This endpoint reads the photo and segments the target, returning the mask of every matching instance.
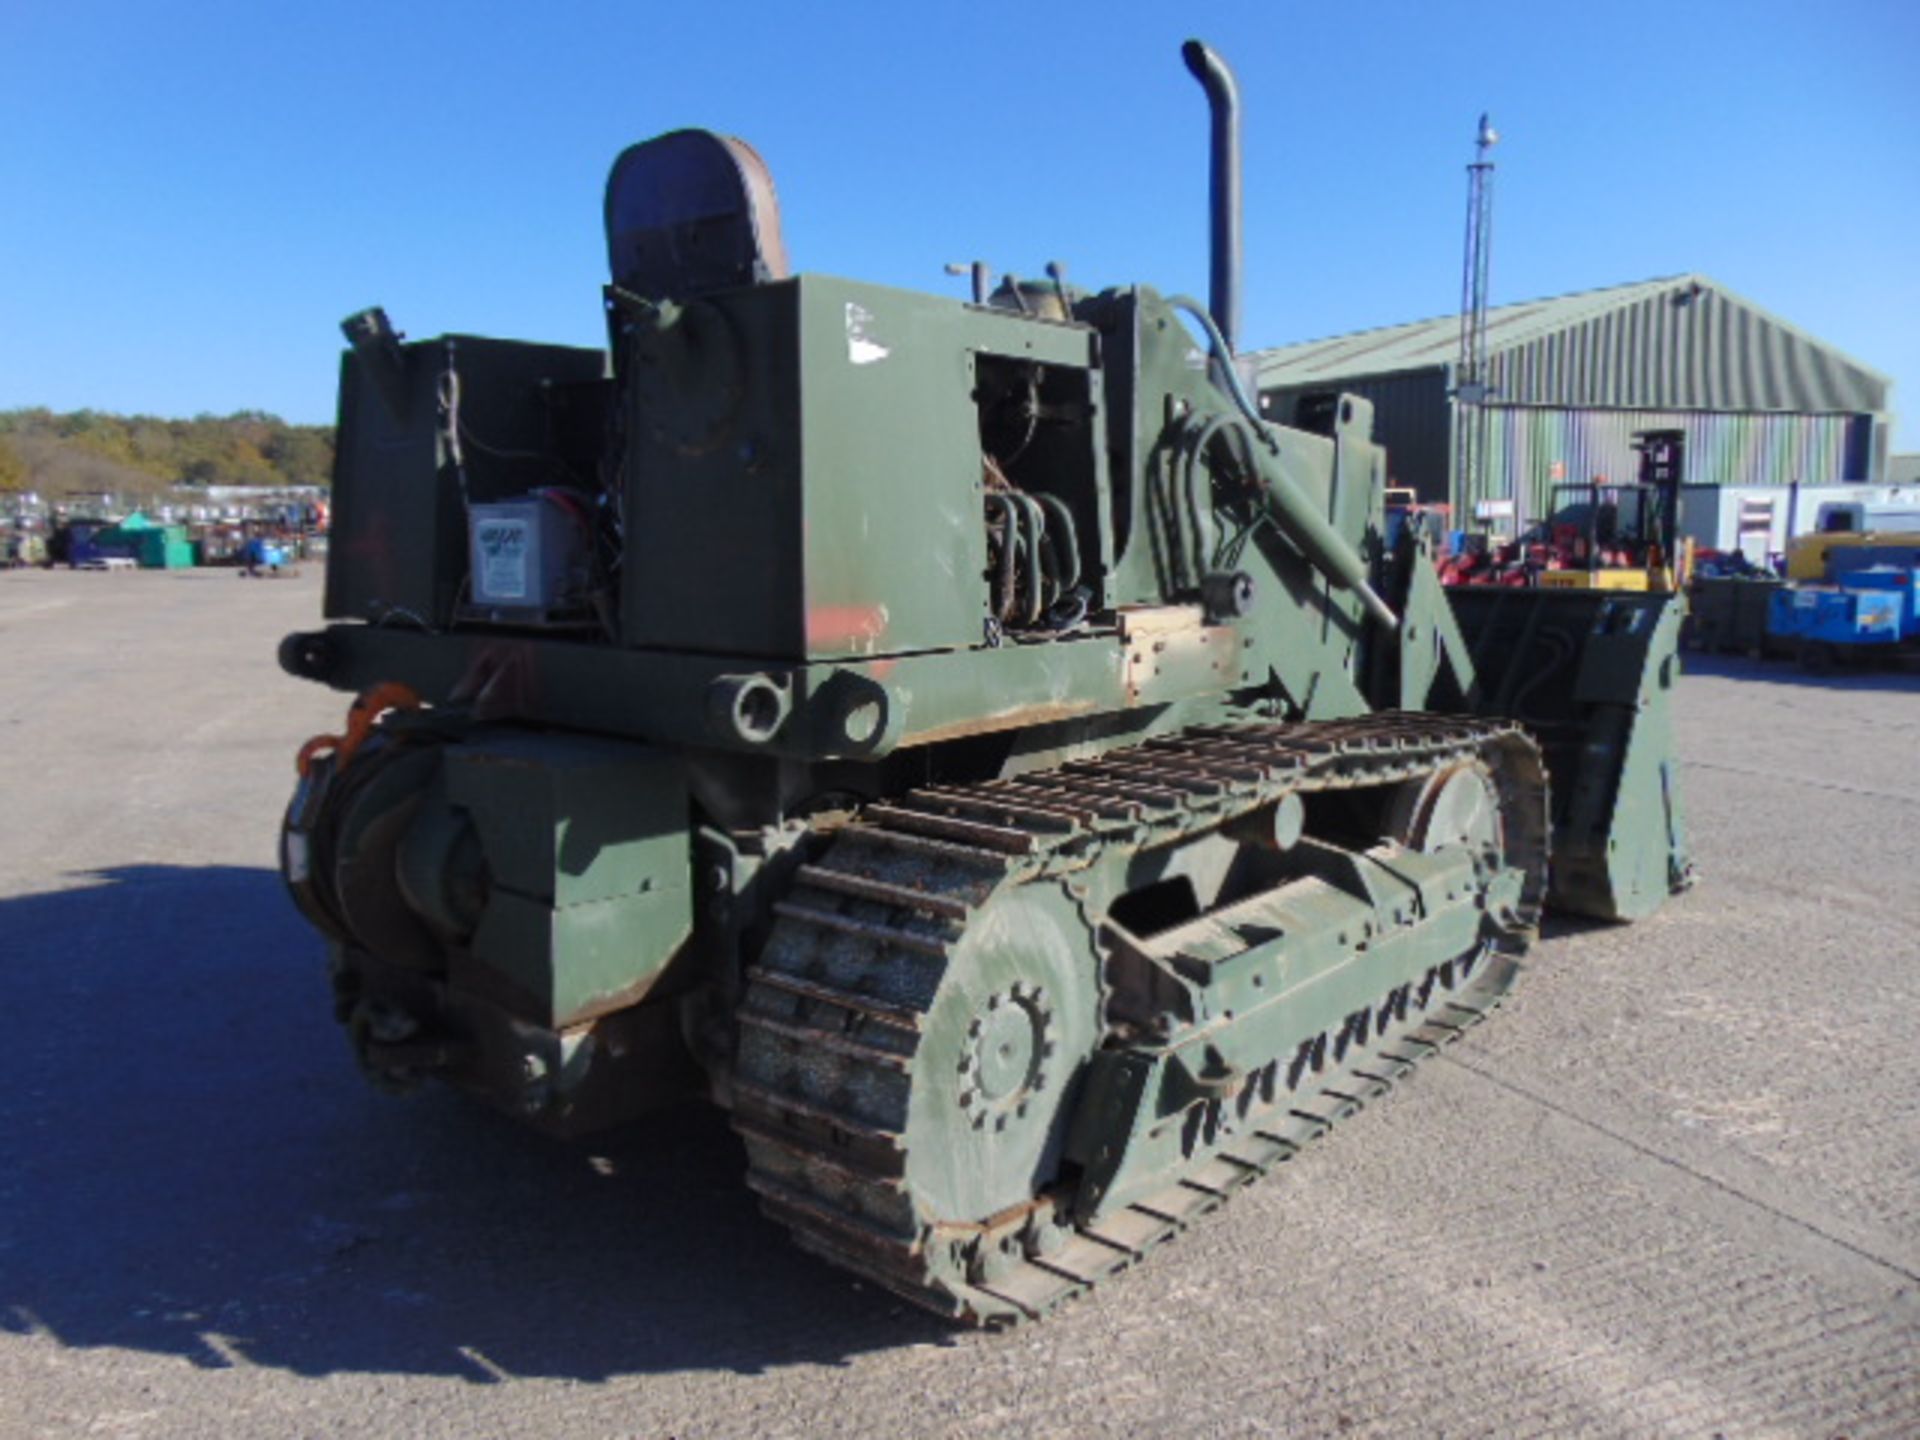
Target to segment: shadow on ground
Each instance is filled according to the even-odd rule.
[[[796,1252],[757,1212],[741,1180],[742,1158],[721,1117],[703,1107],[578,1147],[547,1142],[437,1089],[396,1101],[362,1083],[331,1020],[320,949],[269,870],[143,866],[72,878],[75,888],[0,901],[6,1077],[0,1105],[0,1330],[44,1334],[68,1346],[129,1346],[219,1368],[243,1361],[312,1376],[346,1371],[446,1374],[485,1384],[516,1375],[592,1380],[623,1373],[837,1362],[856,1352],[947,1336],[941,1324]]]
[[[1902,666],[1890,657],[1849,663],[1826,673],[1811,673],[1791,657],[1760,659],[1690,650],[1683,653],[1683,667],[1685,675],[1794,684],[1807,687],[1860,692],[1887,691],[1913,693],[1920,690],[1920,672]]]
[[[1542,918],[1539,934],[1543,941],[1575,938],[1595,932],[1620,929],[1622,922],[1575,914],[1548,907]]]

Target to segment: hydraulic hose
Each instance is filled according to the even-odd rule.
[[[1313,566],[1334,585],[1357,595],[1371,616],[1389,632],[1398,628],[1398,617],[1370,585],[1365,561],[1279,466],[1279,444],[1259,416],[1233,367],[1233,353],[1205,308],[1188,296],[1173,296],[1167,302],[1194,317],[1204,327],[1213,348],[1216,375],[1255,435],[1264,442],[1268,454],[1253,453],[1262,498],[1276,522]]]

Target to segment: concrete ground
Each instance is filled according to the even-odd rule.
[[[542,1142],[441,1092],[395,1101],[361,1082],[329,1017],[319,946],[283,897],[272,858],[296,743],[339,720],[340,699],[279,675],[275,639],[317,616],[317,575],[0,573],[0,1436],[240,1436],[1283,1435],[1890,1437],[1920,1435],[1920,727],[1920,684],[1890,677],[1809,681],[1785,666],[1703,663],[1680,689],[1681,743],[1702,887],[1646,924],[1554,934],[1511,1005],[1409,1084],[1143,1267],[1044,1325],[1002,1336],[957,1333],[790,1250],[742,1191],[735,1143],[715,1116],[691,1114],[579,1149]]]

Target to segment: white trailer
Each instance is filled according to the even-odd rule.
[[[1678,524],[1679,535],[1692,538],[1698,548],[1724,552],[1741,551],[1754,565],[1765,566],[1772,555],[1784,554],[1790,537],[1835,529],[1920,529],[1920,485],[1840,483],[1819,485],[1745,486],[1686,484],[1679,489]]]

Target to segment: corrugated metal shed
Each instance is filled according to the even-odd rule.
[[[1453,315],[1256,351],[1262,385],[1296,385],[1450,365],[1458,354],[1460,317]],[[1671,290],[1690,277],[1668,277],[1552,298],[1491,308],[1487,313],[1488,354],[1537,339],[1597,313]]]
[[[1501,404],[1653,409],[1874,413],[1886,410],[1890,380],[1700,275],[1686,274],[1489,309],[1486,336],[1489,377]],[[1459,316],[1451,316],[1256,352],[1260,389],[1322,387],[1344,380],[1451,366],[1459,346]]]
[[[1553,484],[1603,479],[1622,483],[1636,479],[1638,459],[1631,440],[1637,430],[1679,430],[1685,434],[1685,477],[1688,483],[1730,485],[1820,484],[1866,478],[1871,472],[1863,417],[1849,415],[1731,414],[1703,412],[1488,406],[1484,495],[1515,495],[1528,517],[1551,513]]]
[[[1273,419],[1291,421],[1298,400],[1335,389],[1365,396],[1375,404],[1375,437],[1388,447],[1393,476],[1429,500],[1451,500],[1465,515],[1479,499],[1512,496],[1529,516],[1544,513],[1553,482],[1604,475],[1619,481],[1634,475],[1633,431],[1669,427],[1687,432],[1688,480],[1707,483],[1822,483],[1879,478],[1884,465],[1890,380],[1698,274],[1684,274],[1492,309],[1488,313],[1486,362],[1494,397],[1478,414],[1486,428],[1485,467],[1473,485],[1458,485],[1453,473],[1456,408],[1449,395],[1459,340],[1458,315],[1255,352],[1262,406]]]

